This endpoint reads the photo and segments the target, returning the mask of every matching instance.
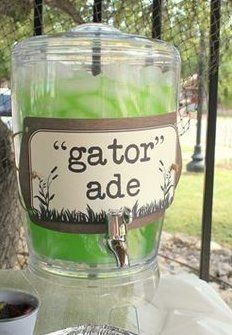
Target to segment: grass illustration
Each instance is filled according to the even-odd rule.
[[[54,199],[55,195],[53,192],[51,195],[50,189],[51,185],[53,182],[58,176],[59,175],[55,173],[57,169],[57,166],[55,166],[50,172],[48,178],[47,176],[47,180],[42,179],[44,178],[39,178],[39,195],[35,195],[34,198],[36,198],[39,200],[40,204],[40,208],[44,208],[45,210],[49,210],[49,206],[52,200]]]
[[[88,204],[86,208],[86,213],[84,212],[73,210],[71,211],[67,209],[63,209],[60,211],[53,209],[46,208],[42,205],[40,205],[40,210],[34,209],[33,213],[34,217],[42,221],[59,222],[65,223],[65,222],[69,223],[78,224],[107,224],[107,215],[106,211],[102,210],[99,212],[95,212]],[[166,208],[167,203],[169,200],[169,206],[172,201],[172,197],[167,196],[165,200],[159,200],[158,202],[154,201],[145,205],[139,207],[137,200],[132,208],[132,213],[133,219],[140,218],[153,214],[159,210]]]
[[[138,205],[138,201],[136,201],[136,202],[132,208],[133,218],[141,218],[154,213],[161,209],[162,209],[162,201],[157,202],[157,201],[154,200],[147,204],[139,207]]]
[[[107,216],[105,211],[101,211],[97,213],[93,211],[89,205],[87,205],[86,209],[86,213],[79,211],[73,210],[71,211],[67,209],[63,209],[59,211],[55,209],[50,209],[40,204],[40,210],[38,210],[34,209],[33,213],[34,217],[42,221],[59,222],[65,223],[82,224],[106,224],[107,222]]]
[[[171,168],[167,170],[164,165],[163,161],[161,159],[160,162],[159,160],[160,164],[159,170],[163,175],[163,185],[160,186],[162,191],[163,191],[163,204],[164,208],[170,207],[169,206],[173,199],[173,196],[171,195],[171,191],[174,187],[174,185],[172,182]]]
[[[56,194],[50,192],[50,187],[52,183],[58,176],[58,174],[56,174],[57,166],[51,170],[49,175],[46,181],[40,178],[39,185],[39,195],[34,196],[40,201],[39,210],[35,209],[33,211],[33,216],[41,221],[58,222],[64,223],[83,224],[107,224],[107,215],[106,211],[102,210],[99,212],[95,212],[88,204],[85,212],[75,210],[63,209],[60,211],[50,208],[50,203],[54,198]],[[159,186],[163,192],[163,199],[157,200],[159,201],[154,200],[144,205],[140,206],[138,200],[136,201],[131,210],[133,219],[140,218],[151,215],[160,210],[167,208],[171,203],[173,199],[173,194],[172,196],[171,191],[174,186],[172,182],[171,169],[167,170],[164,165],[160,159],[160,165],[159,170],[163,175],[163,184]]]

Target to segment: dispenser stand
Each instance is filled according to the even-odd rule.
[[[5,286],[10,287],[14,286],[25,291],[29,289],[39,296],[41,301],[41,305],[35,331],[35,335],[42,335],[62,329],[82,325],[107,325],[120,328],[136,334],[145,334],[149,335],[158,334],[163,325],[163,323],[166,313],[161,308],[156,306],[157,276],[157,270],[151,268],[136,274],[119,278],[103,279],[92,279],[90,280],[66,277],[52,274],[39,270],[32,270],[30,267],[23,271],[1,271],[0,276],[1,287]],[[150,320],[155,322],[151,324]]]
[[[210,285],[193,275],[186,274],[182,275],[167,275],[162,278],[158,289],[154,295],[154,276],[151,269],[126,281],[121,279],[120,283],[116,283],[113,289],[109,285],[109,280],[81,280],[35,272],[28,269],[24,271],[0,270],[0,287],[15,288],[39,294],[41,301],[41,305],[34,335],[44,335],[65,328],[76,327],[81,324],[114,325],[140,335],[186,335],[186,331],[191,335],[199,334],[204,335],[215,334],[215,328],[219,334],[231,335],[232,331],[232,312]],[[73,333],[78,334],[77,330],[73,329]]]

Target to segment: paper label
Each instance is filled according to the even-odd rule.
[[[106,223],[106,215],[109,210],[121,208],[125,206],[132,210],[135,226],[149,222],[166,209],[172,202],[177,179],[177,171],[180,167],[180,158],[178,152],[178,135],[172,120],[162,117],[119,119],[89,120],[74,120],[29,118],[25,118],[24,133],[20,163],[20,179],[22,192],[26,206],[33,221],[48,228],[63,231],[92,233],[105,231]]]

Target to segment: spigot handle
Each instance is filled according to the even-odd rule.
[[[129,208],[125,207],[118,210],[110,210],[107,215],[108,223],[108,237],[110,238],[119,239],[125,237],[127,233],[126,225],[132,223],[133,219],[132,212]]]

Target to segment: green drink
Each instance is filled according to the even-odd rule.
[[[153,262],[156,256],[165,208],[169,206],[172,200],[175,186],[176,172],[169,167],[177,161],[175,140],[168,126],[175,123],[174,112],[176,108],[177,86],[179,63],[178,54],[166,44],[124,34],[104,26],[87,25],[67,34],[51,38],[46,37],[34,38],[16,46],[13,55],[13,65],[14,117],[15,131],[28,132],[28,127],[30,135],[23,137],[20,162],[21,175],[20,180],[22,193],[28,212],[27,224],[29,236],[32,261],[50,271],[79,275],[100,274],[118,269],[115,258],[107,242],[107,213],[114,205],[118,209],[124,206],[129,208],[136,223],[129,225],[124,233],[126,249],[130,262],[130,268],[136,268],[147,262]],[[149,195],[153,190],[148,188],[153,159],[158,162],[157,173],[164,179],[157,192],[163,192],[161,198]],[[165,158],[159,156],[158,146],[165,145],[166,137],[169,146],[174,140],[174,154],[165,166]],[[156,127],[154,116],[158,116],[158,124]],[[94,224],[99,226],[98,232],[94,230]],[[109,173],[108,179],[104,180],[103,175]],[[81,208],[82,198],[86,197]],[[52,118],[57,120],[54,126]],[[152,178],[151,185],[156,184]],[[25,54],[29,58],[25,62]],[[30,133],[30,126],[34,132]]]

